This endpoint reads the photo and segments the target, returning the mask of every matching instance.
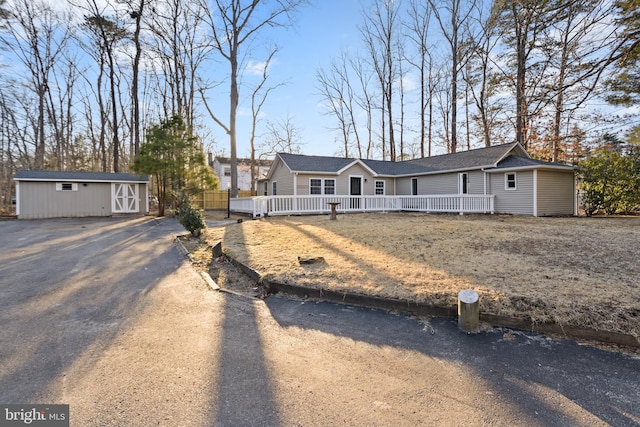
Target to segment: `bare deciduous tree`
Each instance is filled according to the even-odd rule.
[[[379,86],[382,99],[380,104],[381,114],[380,131],[382,156],[383,160],[389,156],[390,160],[395,161],[396,155],[396,149],[394,129],[394,84],[398,76],[397,61],[398,27],[399,2],[379,0],[375,0],[372,12],[365,14],[365,22],[360,31],[370,58]],[[388,151],[387,148],[387,137],[388,139]]]
[[[47,106],[53,67],[65,48],[70,36],[69,32],[50,5],[42,1],[20,0],[14,3],[7,27],[7,35],[0,35],[0,44],[6,48],[21,62],[29,76],[31,83],[30,88],[35,93],[37,108],[37,119],[35,124],[34,141],[34,167],[41,169],[45,166]]]
[[[467,24],[476,7],[476,0],[472,0],[464,2],[460,0],[428,0],[432,10],[440,27],[442,35],[446,38],[450,52],[450,93],[448,97],[451,103],[449,116],[450,118],[450,142],[448,145],[451,153],[457,152],[457,108],[459,75],[464,67],[471,51],[463,48],[470,45],[464,41],[471,36],[463,33]]]
[[[280,0],[271,3],[258,0],[245,1],[239,0],[213,0],[209,11],[208,22],[212,38],[212,47],[229,63],[229,117],[227,126],[217,117],[211,116],[229,135],[230,147],[231,191],[232,197],[237,197],[238,191],[237,156],[237,131],[236,126],[240,89],[239,79],[241,72],[241,59],[247,52],[242,49],[248,48],[252,41],[267,28],[288,26],[291,22],[291,15],[307,0]]]
[[[405,25],[407,37],[413,46],[416,52],[415,59],[408,57],[408,62],[418,70],[420,78],[420,124],[419,137],[420,157],[425,157],[425,141],[428,141],[428,155],[431,156],[431,132],[433,100],[433,94],[431,80],[433,59],[430,52],[429,39],[429,25],[432,12],[428,2],[424,2],[419,0],[411,0],[409,6],[409,18]]]

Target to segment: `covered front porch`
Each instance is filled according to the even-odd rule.
[[[331,203],[336,204],[336,211],[340,213],[409,211],[431,213],[457,213],[461,214],[470,213],[494,213],[494,195],[478,195],[457,194],[453,195],[384,196],[323,196],[319,195],[299,196],[264,196],[244,198],[233,198],[229,200],[231,212],[249,214],[254,218],[258,217],[282,215],[324,214],[331,212]]]

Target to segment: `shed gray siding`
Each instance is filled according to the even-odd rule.
[[[488,174],[488,194],[495,194],[494,205],[495,213],[503,213],[529,215],[533,215],[533,170],[526,170],[524,171],[516,171],[493,173]],[[516,190],[505,190],[505,173],[516,173]]]
[[[576,192],[573,172],[566,172],[546,170],[538,170],[537,175],[537,204],[538,216],[564,215],[573,215],[575,212],[575,196]]]
[[[45,218],[68,217],[111,216],[111,183],[78,183],[76,191],[56,191],[56,182],[41,182],[21,181],[17,183],[19,194],[19,219],[36,219]],[[139,206],[144,210],[145,202],[141,200]],[[145,191],[139,191],[139,196],[145,197]]]

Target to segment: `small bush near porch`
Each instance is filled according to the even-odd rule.
[[[543,218],[477,215],[445,215],[404,213],[338,215],[338,221],[330,221],[328,215],[280,217],[246,221],[221,228],[207,229],[205,235],[211,245],[221,241],[229,254],[276,281],[319,288],[455,306],[458,291],[469,288],[475,290],[481,295],[481,312],[529,318],[534,322],[550,322],[590,327],[640,336],[640,218]],[[325,263],[300,265],[298,257],[324,257]]]

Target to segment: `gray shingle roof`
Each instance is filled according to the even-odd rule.
[[[102,182],[117,182],[119,181],[148,182],[148,176],[137,176],[127,173],[114,173],[92,172],[58,171],[30,170],[19,170],[14,177],[15,180],[40,181],[70,181],[93,182],[101,181]]]
[[[419,165],[427,168],[434,172],[441,172],[446,171],[478,169],[485,167],[495,167],[501,159],[509,153],[518,143],[505,144],[448,154],[406,161],[409,163]]]
[[[570,169],[574,168],[571,166],[558,163],[547,162],[540,160],[515,156],[509,156],[498,163],[496,169],[516,168],[529,167],[545,166],[550,167],[558,167]]]
[[[349,158],[344,158],[320,156],[311,156],[286,153],[279,153],[280,157],[289,168],[291,171],[308,172],[318,172],[333,173],[337,172],[355,161],[357,159]]]
[[[417,175],[452,171],[520,167],[553,166],[571,168],[568,166],[531,159],[525,151],[516,143],[511,143],[460,152],[400,162],[319,156],[311,156],[296,154],[282,153],[278,155],[291,171],[311,173],[336,173],[358,160],[380,176],[398,176]]]
[[[387,175],[391,176],[426,173],[432,170],[421,165],[404,162],[397,162],[373,160],[362,160],[366,165],[380,175]]]

